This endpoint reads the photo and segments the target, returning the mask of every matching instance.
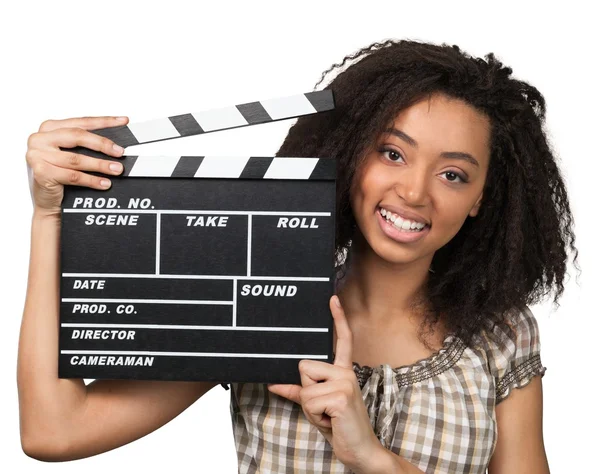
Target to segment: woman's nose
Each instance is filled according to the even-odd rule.
[[[426,169],[420,169],[415,168],[404,172],[395,186],[396,194],[406,202],[417,205],[426,203],[428,197],[429,173]]]

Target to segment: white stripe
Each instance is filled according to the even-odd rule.
[[[245,157],[233,156],[229,157],[223,156],[206,156],[202,161],[194,177],[217,178],[238,178],[241,174],[244,168],[248,162],[250,157]]]
[[[191,114],[205,132],[215,130],[225,129],[245,125],[249,125],[247,121],[235,106],[231,106],[227,107],[197,112]]]
[[[138,156],[128,176],[132,177],[139,176],[157,176],[170,177],[180,159],[180,156]]]
[[[168,118],[163,118],[161,119],[156,119],[143,122],[129,124],[128,127],[137,140],[141,143],[175,137],[180,137],[180,134]]]
[[[205,326],[183,325],[171,325],[149,324],[105,324],[83,323],[62,323],[60,327],[82,327],[105,328],[117,328],[160,329],[182,329],[205,330],[233,330],[256,331],[294,332],[329,332],[329,328],[309,328],[287,327],[255,327],[233,326]]]
[[[273,120],[315,113],[316,110],[304,94],[303,94],[280,98],[259,101]]]
[[[277,211],[235,211],[213,210],[197,210],[193,209],[185,210],[163,209],[86,209],[69,209],[65,208],[62,212],[69,213],[122,213],[145,214],[156,214],[160,212],[162,214],[204,214],[235,215],[258,215],[281,216],[331,216],[331,212],[299,212]]]
[[[159,211],[156,215],[156,240],[155,263],[155,274],[158,275],[160,274],[160,254],[161,232],[161,214]]]
[[[302,359],[327,359],[328,355],[300,354],[265,354],[261,353],[257,354],[235,353],[219,353],[179,352],[140,351],[105,351],[83,350],[61,350],[61,354],[73,354],[77,355],[82,354],[89,355],[118,355],[123,354],[153,356],[183,356],[206,357],[227,357],[250,358],[279,358]]]
[[[232,324],[233,328],[235,328],[237,324],[237,281],[235,278],[233,281],[233,301],[232,320]]]
[[[229,280],[254,280],[277,281],[329,281],[329,277],[277,277],[271,276],[221,275],[187,275],[165,274],[158,275],[154,274],[136,274],[106,273],[63,273],[62,277],[84,277],[93,278],[97,277],[112,278],[142,278],[181,279],[194,279]]]
[[[315,167],[319,159],[320,158],[278,157],[273,159],[267,171],[264,176],[265,179],[308,179]]]
[[[247,249],[247,275],[250,276],[251,274],[251,260],[252,238],[252,215],[248,215],[248,226]]]
[[[156,299],[140,299],[100,298],[62,298],[61,302],[78,302],[101,303],[142,303],[165,304],[192,304],[221,305],[232,305],[233,301],[202,300],[178,300]]]

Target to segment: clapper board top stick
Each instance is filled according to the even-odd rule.
[[[121,161],[125,168],[121,176],[110,176],[113,183],[108,191],[66,185],[62,204],[59,366],[60,378],[175,380],[198,380],[223,382],[300,383],[298,363],[302,358],[333,362],[333,323],[328,303],[333,291],[336,164],[329,158],[189,156],[128,156],[118,159],[79,146],[73,150],[86,155]],[[324,112],[334,109],[333,94],[327,90],[91,131],[124,147]]]

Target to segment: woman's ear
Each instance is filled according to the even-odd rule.
[[[475,205],[474,205],[469,213],[469,216],[474,217],[477,215],[480,207],[483,196],[483,191],[482,191]]]

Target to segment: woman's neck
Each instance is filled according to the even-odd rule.
[[[391,324],[414,325],[414,321],[407,321],[411,316],[421,320],[410,307],[417,296],[421,295],[429,274],[431,259],[422,259],[406,264],[395,264],[387,262],[376,255],[358,231],[358,238],[353,240],[350,259],[346,275],[339,284],[337,292],[345,311],[349,318],[359,316],[362,322],[371,326],[376,326],[383,329]]]

